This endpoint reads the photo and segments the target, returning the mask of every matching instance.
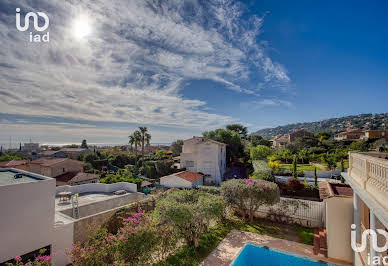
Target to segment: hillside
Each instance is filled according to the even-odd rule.
[[[273,137],[279,134],[285,134],[289,133],[293,130],[299,128],[304,128],[312,132],[317,133],[321,131],[329,131],[335,134],[336,133],[344,131],[347,129],[388,129],[388,113],[384,113],[382,114],[361,114],[359,115],[328,119],[316,122],[309,122],[290,124],[283,126],[279,126],[274,128],[270,128],[262,129],[252,134],[255,135],[259,135],[263,137],[268,139]]]

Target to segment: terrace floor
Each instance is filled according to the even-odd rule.
[[[238,255],[245,244],[250,243],[260,246],[266,246],[275,250],[286,251],[286,252],[301,255],[313,259],[345,266],[352,265],[352,264],[334,260],[329,260],[323,257],[313,255],[313,247],[308,245],[282,239],[274,238],[269,236],[256,234],[256,233],[242,231],[236,230],[232,230],[210,254],[200,265],[202,266],[223,265],[230,265]]]

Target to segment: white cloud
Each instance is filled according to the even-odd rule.
[[[252,76],[262,75],[264,84],[287,84],[290,80],[283,66],[272,61],[265,53],[257,41],[264,18],[254,16],[242,16],[246,10],[241,4],[230,1],[160,1],[119,1],[111,2],[100,0],[91,2],[85,1],[42,0],[31,3],[27,1],[16,1],[23,11],[44,11],[50,16],[50,44],[36,44],[28,42],[28,33],[15,30],[13,13],[0,13],[0,63],[0,112],[25,115],[52,116],[95,121],[114,121],[153,125],[180,126],[194,129],[214,128],[237,120],[231,117],[210,112],[204,101],[183,98],[181,92],[184,81],[196,79],[209,79],[224,84],[227,88],[244,93],[257,94],[257,88],[241,86]],[[74,39],[71,25],[81,14],[89,17],[92,29],[92,35],[83,40]],[[11,10],[15,5],[14,0],[3,3]]]

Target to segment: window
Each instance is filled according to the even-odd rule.
[[[63,174],[65,172],[65,168],[63,168]]]
[[[186,167],[194,167],[194,161],[186,161],[185,163]]]

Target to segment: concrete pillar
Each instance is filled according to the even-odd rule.
[[[375,233],[376,231],[376,217],[373,212],[374,211],[370,210],[370,230],[374,230]],[[370,253],[371,265],[377,265],[373,263],[373,258],[377,255],[375,250],[373,248],[373,239],[374,238],[370,237]]]
[[[353,222],[356,226],[356,242],[359,243],[361,242],[361,222],[360,218],[362,214],[360,198],[359,197],[356,193],[353,193]]]

